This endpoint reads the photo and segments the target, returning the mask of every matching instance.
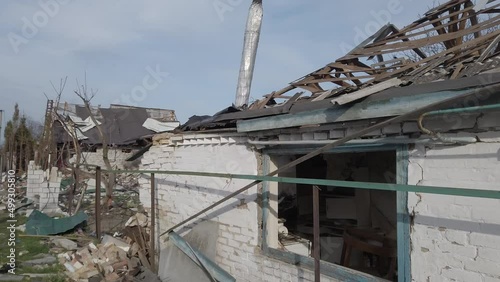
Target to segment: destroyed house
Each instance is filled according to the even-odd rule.
[[[477,1],[458,0],[448,2],[431,10],[420,19],[401,29],[389,24],[344,56],[272,93],[243,109],[230,107],[212,116],[194,116],[177,131],[155,135],[152,146],[141,159],[141,169],[159,171],[155,176],[155,195],[150,194],[151,179],[141,178],[141,202],[151,210],[151,196],[157,216],[156,237],[160,245],[159,276],[177,281],[211,281],[209,276],[215,274],[240,281],[315,281],[315,274],[321,275],[321,281],[500,281],[500,222],[497,215],[500,205],[498,198],[500,171],[500,21],[498,13],[499,1]],[[174,174],[172,170],[198,173]],[[212,262],[207,266],[200,257]],[[273,179],[259,176],[279,176]]]
[[[174,110],[137,107],[112,104],[109,108],[91,107],[92,114],[100,128],[95,124],[86,107],[82,105],[60,103],[55,109],[53,116],[54,139],[57,144],[59,165],[71,163],[75,160],[74,139],[78,142],[84,163],[104,166],[102,157],[103,151],[103,138],[99,130],[103,133],[110,148],[108,155],[113,167],[123,168],[126,160],[134,156],[134,154],[151,143],[151,137],[157,133],[172,130],[179,125]],[[64,149],[70,148],[69,151]]]

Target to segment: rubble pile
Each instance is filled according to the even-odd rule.
[[[66,270],[66,275],[77,282],[81,279],[89,279],[93,277],[98,277],[102,280],[107,281],[121,281],[120,279],[126,276],[133,277],[138,274],[141,268],[140,260],[131,252],[129,247],[125,248],[117,246],[114,242],[109,242],[96,245],[91,243],[87,246],[76,251],[71,251],[64,253],[58,255],[59,262],[65,266]]]
[[[149,236],[147,228],[148,220],[145,215],[139,213],[130,218],[126,225],[124,232],[127,235],[120,238],[104,235],[100,244],[91,243],[82,248],[65,252],[58,255],[59,261],[66,269],[66,275],[71,279],[75,281],[80,281],[83,279],[95,279],[95,281],[139,281],[138,275],[147,272],[151,273],[151,259],[149,251]]]

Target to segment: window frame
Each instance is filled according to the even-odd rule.
[[[410,262],[411,258],[410,249],[410,216],[408,210],[408,192],[396,191],[397,204],[397,242],[398,264],[398,282],[411,281],[411,267]],[[263,182],[262,197],[262,250],[264,255],[284,262],[311,270],[314,270],[314,258],[308,257],[272,248],[268,246],[267,225],[270,201],[269,182]],[[335,148],[324,153],[353,153],[387,151],[394,151],[396,154],[396,180],[397,184],[408,184],[408,166],[409,160],[408,145],[378,144],[372,144],[370,145],[346,145]],[[323,261],[321,261],[321,274],[343,281],[380,281],[381,278],[338,265]],[[271,161],[271,155],[290,155],[307,154],[320,146],[310,146],[312,147],[267,149],[262,149],[263,161],[263,175],[270,173]]]

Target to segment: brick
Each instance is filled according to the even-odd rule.
[[[233,240],[229,240],[228,243],[229,246],[235,248],[239,248],[241,245],[242,244]]]
[[[340,129],[336,130],[331,130],[329,133],[329,138],[332,139],[339,139],[344,137],[345,135],[345,130],[343,129]]]
[[[463,246],[451,243],[443,242],[442,242],[438,244],[439,249],[445,253],[449,253],[454,255],[457,256],[461,256],[469,258],[475,258],[477,253],[477,249],[473,246]]]
[[[459,245],[464,245],[468,244],[468,233],[463,231],[459,231],[450,229],[447,229],[445,232],[445,236],[448,241],[452,243],[461,244]]]
[[[228,232],[222,231],[221,234],[222,237],[225,238],[227,238],[230,242],[233,238],[233,234],[232,234]]]
[[[471,261],[466,261],[465,264],[465,269],[471,271],[477,272],[493,276],[500,276],[500,269],[499,264],[498,262],[494,262],[478,258],[477,260]]]
[[[478,258],[483,259],[494,261],[500,263],[500,249],[496,249],[484,247],[479,247],[478,250]]]
[[[328,139],[328,133],[324,132],[316,132],[318,133],[314,133],[314,140],[324,140]]]
[[[232,233],[239,233],[237,234],[241,233],[241,228],[239,227],[235,227],[231,226],[233,227],[228,227],[228,231]]]
[[[470,244],[473,245],[478,246],[487,247],[500,250],[500,236],[491,235],[489,234],[475,233],[471,233],[470,236]]]
[[[239,235],[237,234],[235,235],[234,236],[234,240],[244,243],[248,243],[251,239],[252,238],[243,235]]]

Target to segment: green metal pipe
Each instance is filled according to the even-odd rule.
[[[102,170],[103,172],[120,173],[164,174],[171,175],[183,175],[221,178],[276,182],[283,183],[299,184],[341,187],[359,189],[366,189],[390,191],[416,192],[421,193],[437,194],[483,198],[500,199],[500,191],[496,191],[475,189],[469,189],[448,187],[426,186],[406,185],[402,184],[376,183],[348,181],[331,180],[325,179],[297,178],[269,176],[238,174],[199,172],[193,171],[177,171],[165,170],[161,171],[149,170],[112,170],[110,171]]]
[[[424,114],[424,116],[435,115],[449,114],[460,113],[466,113],[475,112],[483,110],[491,110],[500,109],[500,104],[493,104],[489,105],[479,106],[460,108],[448,109],[432,111]]]

